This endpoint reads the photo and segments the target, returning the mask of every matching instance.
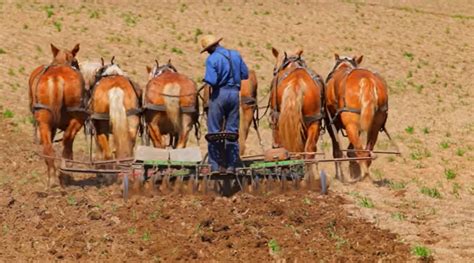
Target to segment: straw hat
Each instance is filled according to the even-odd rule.
[[[206,51],[210,48],[218,44],[223,39],[222,37],[218,39],[213,35],[203,35],[205,36],[201,37],[200,42],[202,50],[199,52],[202,53]]]

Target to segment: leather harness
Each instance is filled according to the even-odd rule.
[[[351,60],[345,60],[346,61],[350,62],[353,67],[348,69],[344,72],[344,76],[340,82],[342,83],[341,88],[342,86],[342,95],[343,107],[340,108],[338,107],[334,116],[329,116],[330,120],[330,124],[333,124],[337,117],[343,112],[349,112],[357,114],[361,114],[361,110],[347,106],[346,97],[346,81],[348,77],[354,70],[360,69],[362,68],[357,68],[357,64],[356,66]],[[328,75],[326,79],[326,84],[332,78],[337,68],[340,64],[341,63],[336,63],[335,67],[333,69]],[[377,109],[380,111],[388,112],[388,105],[386,104],[381,107]],[[336,99],[337,103],[336,104],[338,105],[339,98],[337,92],[335,92]],[[372,72],[376,75],[380,77],[378,73],[374,72]],[[336,81],[334,85],[337,85]],[[337,90],[337,87],[334,88]]]
[[[298,56],[293,56],[286,59],[279,68],[274,70],[274,77],[272,81],[272,89],[270,92],[275,92],[273,97],[274,101],[274,106],[272,114],[272,121],[275,125],[278,121],[280,112],[278,106],[278,99],[277,94],[278,85],[291,74],[300,69],[304,70],[320,88],[320,102],[321,108],[319,113],[313,115],[307,116],[303,116],[303,120],[306,126],[310,125],[311,123],[319,121],[325,117],[324,112],[325,105],[324,103],[325,89],[325,85],[320,75],[316,73],[308,67],[302,58]],[[287,72],[280,77],[277,77],[278,72],[279,72],[285,68],[291,63],[296,62],[297,66],[293,69]]]

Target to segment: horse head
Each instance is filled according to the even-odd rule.
[[[59,49],[51,43],[51,50],[53,55],[53,59],[51,63],[51,65],[67,65],[77,68],[75,69],[79,69],[79,64],[76,58],[76,56],[79,50],[80,49],[79,44],[76,44],[72,50],[60,49]]]
[[[333,76],[335,72],[341,70],[354,69],[358,67],[361,63],[363,59],[363,55],[359,56],[360,57],[355,56],[351,57],[343,56],[339,56],[336,52],[335,55],[335,64],[333,68],[329,74],[326,80],[326,82]]]
[[[297,49],[293,52],[289,54],[285,51],[286,52],[280,53],[277,49],[273,48],[272,47],[272,52],[275,58],[276,58],[276,62],[274,68],[274,73],[273,71],[274,76],[286,69],[294,66],[301,67],[306,67],[306,64],[302,57],[303,50],[299,48]]]
[[[114,55],[111,60],[110,64],[105,64],[104,60],[105,59],[101,58],[101,62],[102,66],[97,70],[96,77],[96,81],[103,77],[107,76],[116,75],[124,76],[126,75],[124,71],[120,68],[119,64],[114,63],[115,57]]]
[[[149,80],[150,80],[166,72],[178,72],[176,68],[172,65],[171,60],[172,59],[169,59],[167,64],[161,65],[160,67],[158,60],[155,60],[155,64],[152,68],[148,66],[146,67],[149,75]]]

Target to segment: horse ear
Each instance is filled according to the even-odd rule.
[[[157,69],[159,67],[159,63],[157,59],[155,60],[156,64]]]
[[[272,48],[272,52],[275,58],[278,58],[279,53],[278,50],[273,47]]]
[[[80,48],[80,44],[78,42],[74,47],[71,52],[74,57],[75,57],[78,52]]]
[[[355,60],[357,64],[357,65],[361,64],[361,63],[363,59],[363,55],[360,56]]]
[[[302,57],[301,56],[303,53],[303,49],[300,48],[299,47],[295,53],[298,57]]]
[[[114,55],[111,59],[111,64],[114,64],[115,57]]]
[[[149,74],[151,72],[152,68],[150,66],[146,66],[147,73]]]
[[[338,61],[340,60],[340,58],[338,54],[336,53],[333,55],[335,56],[335,60]]]
[[[51,49],[54,57],[56,57],[57,53],[58,55],[59,49],[51,43],[50,46],[51,44]]]
[[[103,57],[101,57],[101,62],[102,66],[105,66],[105,63]]]
[[[286,60],[288,57],[286,50],[284,53],[284,59]]]
[[[169,59],[168,62],[169,66],[171,63],[171,59]]]

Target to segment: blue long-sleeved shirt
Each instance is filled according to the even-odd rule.
[[[248,79],[248,69],[241,56],[238,51],[226,49],[222,46],[218,46],[214,52],[210,54],[206,61],[206,71],[204,81],[214,88],[229,87],[235,87],[240,89],[240,84],[242,80]],[[232,63],[231,66],[229,62],[229,58]],[[232,67],[232,73],[230,72]]]

